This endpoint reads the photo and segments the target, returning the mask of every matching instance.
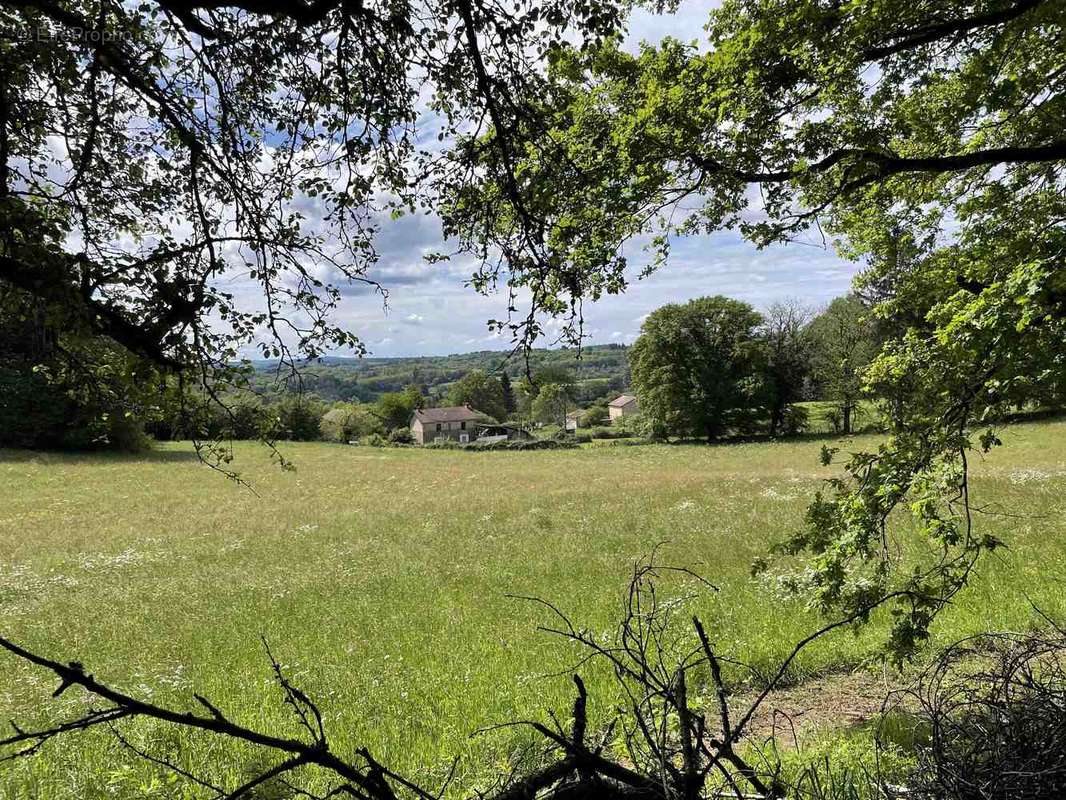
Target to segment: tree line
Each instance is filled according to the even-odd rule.
[[[797,302],[779,302],[760,313],[747,304],[719,296],[663,306],[649,316],[635,345],[591,348],[592,372],[606,372],[611,378],[588,380],[589,366],[574,351],[544,352],[525,375],[517,362],[498,369],[476,367],[451,371],[448,383],[427,386],[415,358],[383,363],[394,390],[377,392],[373,400],[338,399],[319,388],[335,371],[344,379],[358,373],[351,365],[319,364],[305,386],[275,379],[271,389],[264,369],[247,371],[244,388],[206,392],[190,391],[154,372],[137,368],[142,362],[117,358],[103,338],[98,342],[101,375],[83,385],[94,388],[91,394],[78,390],[80,375],[61,366],[62,334],[37,316],[11,314],[12,304],[0,304],[4,357],[0,372],[0,445],[65,449],[105,448],[132,450],[145,448],[151,439],[244,439],[408,442],[410,418],[416,409],[444,405],[468,405],[492,420],[565,427],[567,413],[580,410],[578,421],[582,428],[601,426],[608,416],[607,403],[624,389],[638,393],[643,412],[641,430],[653,438],[692,437],[715,439],[732,432],[768,431],[772,435],[798,433],[807,421],[800,400],[821,399],[833,402],[832,420],[841,433],[851,433],[862,388],[861,372],[877,350],[877,335],[862,299],[851,295],[837,299],[819,314]],[[462,362],[466,357],[453,355],[430,363]],[[469,354],[470,363],[485,364],[485,354]]]
[[[818,314],[797,302],[776,302],[762,314],[745,302],[720,296],[698,298],[683,304],[667,304],[649,315],[630,353],[633,387],[637,395],[646,432],[657,439],[669,436],[703,438],[712,441],[731,433],[747,433],[763,427],[771,435],[797,433],[806,425],[806,411],[796,404],[809,399],[826,399],[838,410],[840,433],[851,434],[859,401],[863,395],[862,372],[877,351],[876,330],[861,299],[850,295],[836,299]]]
[[[626,430],[653,438],[718,438],[761,431],[777,436],[800,433],[809,421],[800,401],[821,400],[831,405],[827,415],[834,429],[845,435],[854,432],[860,400],[869,396],[863,381],[864,370],[879,350],[880,332],[867,304],[857,295],[845,295],[819,311],[797,301],[777,302],[761,313],[745,302],[720,296],[698,298],[683,304],[667,304],[649,315],[635,344],[626,350],[628,383],[589,398],[570,365],[549,361],[525,376],[473,368],[450,383],[442,394],[432,395],[416,383],[379,395],[375,402],[341,401],[330,403],[312,394],[284,393],[265,402],[249,394],[228,409],[215,403],[201,435],[251,439],[266,434],[278,439],[409,443],[409,422],[415,410],[436,406],[468,405],[493,421],[564,428],[568,413],[575,412],[581,428],[596,428],[608,420],[608,402],[624,389],[638,394],[641,410],[639,422],[626,424]]]
[[[521,365],[501,351],[479,351],[442,356],[341,358],[327,357],[321,361],[302,364],[298,376],[288,376],[279,384],[276,374],[277,362],[253,362],[254,371],[249,377],[249,388],[264,397],[291,391],[309,392],[328,402],[341,401],[375,402],[382,394],[401,391],[414,384],[434,403],[443,403],[453,383],[474,369],[497,375],[506,370],[515,379],[526,373],[527,363],[531,373],[550,366],[565,368],[572,375],[578,402],[590,402],[610,390],[620,390],[628,383],[627,348],[621,344],[583,346],[580,352],[573,348],[535,349],[523,355]]]

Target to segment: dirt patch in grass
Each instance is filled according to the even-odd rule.
[[[902,679],[892,672],[878,673],[867,670],[857,670],[850,672],[831,673],[795,686],[780,689],[770,693],[752,719],[747,728],[746,737],[755,741],[762,741],[772,736],[776,737],[779,747],[796,747],[803,733],[836,731],[862,726],[881,712],[884,701],[889,694],[902,687]],[[741,713],[757,695],[753,693],[735,696],[731,707]]]

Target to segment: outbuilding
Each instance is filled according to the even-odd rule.
[[[623,394],[608,403],[608,412],[611,421],[627,416],[637,415],[640,411],[637,397],[629,394]]]

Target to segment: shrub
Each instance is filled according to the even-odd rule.
[[[529,451],[540,450],[573,449],[578,446],[574,440],[544,439],[535,439],[531,440],[508,440],[493,442],[481,442],[477,441],[467,444],[460,444],[453,440],[444,440],[428,443],[425,447],[435,449],[461,450],[468,451]]]
[[[781,429],[785,435],[796,435],[806,430],[809,423],[809,413],[805,407],[794,405],[789,405],[782,414]]]
[[[578,446],[573,440],[549,439],[535,439],[533,440],[510,440],[480,444],[476,442],[462,449],[488,451],[486,450],[526,451],[543,450],[572,449]]]
[[[406,427],[402,427],[391,431],[388,436],[388,442],[395,444],[399,444],[406,445],[414,443],[414,439],[410,429]]]
[[[337,406],[326,412],[320,421],[320,430],[323,439],[327,441],[345,443],[357,437],[352,434],[349,423],[351,412],[347,407]]]
[[[668,427],[660,421],[650,416],[640,416],[638,420],[636,427],[637,432],[643,437],[650,441],[665,441],[668,437]]]
[[[596,442],[597,445],[603,447],[616,447],[639,446],[647,445],[653,443],[649,440],[643,438],[631,437],[603,440]]]
[[[579,420],[580,426],[584,428],[593,428],[602,425],[609,416],[608,407],[604,404],[597,404],[590,407],[580,414]]]
[[[380,435],[386,432],[381,420],[370,407],[357,403],[338,403],[324,414],[320,422],[321,436],[329,441],[344,443],[362,438],[375,433]]]
[[[824,418],[826,422],[830,427],[831,431],[835,434],[839,434],[841,432],[843,421],[843,416],[839,409],[835,408],[827,410],[824,414]]]
[[[120,452],[133,453],[143,452],[152,448],[153,440],[146,433],[142,422],[130,415],[122,414],[117,414],[109,418],[107,426],[106,443],[109,448]]]
[[[460,445],[457,441],[444,438],[425,443],[424,448],[439,449],[446,449],[450,450],[455,449],[466,449],[472,445]]]
[[[237,439],[256,439],[261,436],[266,419],[266,415],[263,406],[258,402],[247,400],[242,400],[234,405],[231,409],[231,415],[228,425],[228,433],[230,438]]]
[[[272,432],[277,438],[298,441],[315,441],[321,438],[320,420],[323,415],[322,403],[316,400],[297,396],[285,398],[272,408],[275,418]]]
[[[593,429],[589,434],[592,439],[613,439],[626,438],[630,435],[626,430],[617,428],[598,427]]]

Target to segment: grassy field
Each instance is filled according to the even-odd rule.
[[[285,448],[299,471],[281,473],[254,444],[237,446],[237,463],[259,494],[241,489],[196,462],[188,445],[167,445],[144,457],[44,455],[0,451],[0,632],[57,658],[79,658],[98,676],[153,699],[189,708],[196,690],[241,721],[270,730],[291,732],[290,720],[273,687],[258,637],[263,633],[304,690],[319,700],[339,751],[366,745],[381,761],[432,781],[460,754],[461,785],[509,756],[521,735],[512,732],[469,738],[481,726],[568,708],[572,689],[567,676],[541,677],[574,661],[573,648],[535,630],[546,618],[537,607],[507,598],[508,593],[544,595],[595,631],[612,629],[631,563],[663,541],[662,560],[695,567],[722,589],[688,601],[723,649],[758,664],[769,664],[816,624],[817,618],[747,577],[751,563],[773,540],[801,522],[806,501],[831,470],[818,466],[819,441],[774,444],[606,447],[564,451],[476,453],[303,444]],[[1042,422],[1011,428],[1004,448],[975,464],[974,501],[992,513],[978,515],[978,525],[1007,539],[1012,549],[981,567],[974,585],[941,621],[935,634],[942,640],[990,627],[1025,627],[1033,622],[1027,595],[1052,614],[1066,616],[1061,579],[1066,576],[1066,422]],[[0,798],[181,797],[152,770],[119,754],[109,737],[92,735],[51,748],[41,757],[0,767]],[[0,717],[40,721],[53,683],[4,654],[0,658]],[[845,631],[805,655],[794,678],[861,663],[875,655],[880,633],[876,625],[858,637]],[[595,714],[606,715],[614,698],[605,673],[586,669]],[[137,740],[173,754],[180,744],[165,732],[139,728]],[[206,745],[184,751],[183,759],[211,764],[216,756]],[[82,700],[68,692],[61,703],[71,712]]]

